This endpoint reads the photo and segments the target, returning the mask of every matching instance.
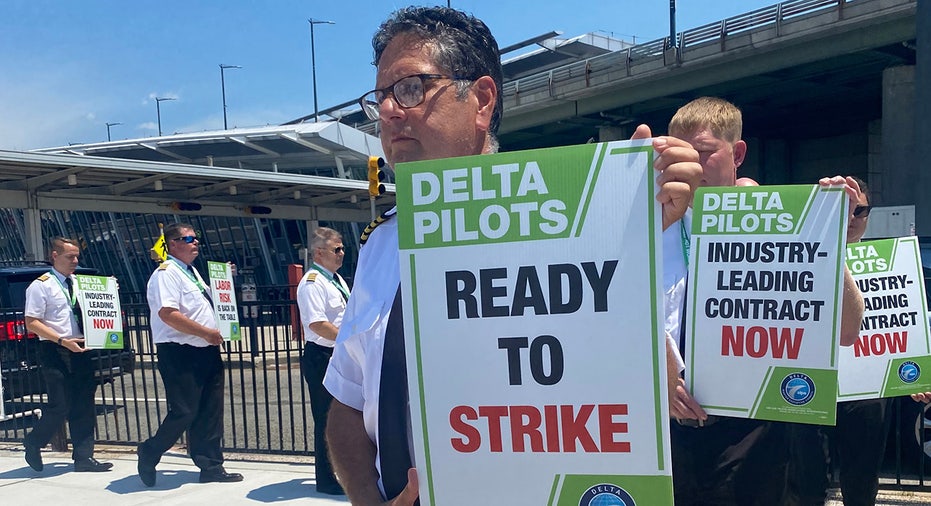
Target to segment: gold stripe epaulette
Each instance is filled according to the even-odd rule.
[[[43,274],[37,278],[38,280],[43,282],[49,279],[50,274],[49,273],[45,273]]]
[[[317,276],[317,272],[313,271],[309,272],[305,278],[305,281],[310,282],[315,282],[315,280]]]
[[[157,269],[158,270],[166,270],[169,266],[170,265],[168,261],[161,263]]]
[[[364,245],[367,241],[371,233],[380,225],[395,215],[394,213],[389,214],[390,210],[384,212],[378,217],[369,224],[364,230],[360,237],[360,247]]]

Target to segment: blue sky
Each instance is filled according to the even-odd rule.
[[[334,25],[315,25],[317,93],[320,110],[353,99],[374,86],[370,35],[392,11],[409,3],[389,0],[151,0],[4,0],[0,5],[0,149],[22,150],[107,140],[107,123],[123,123],[110,127],[113,140],[157,135],[155,97],[174,97],[174,101],[160,102],[163,134],[223,129],[223,118],[219,63],[243,67],[225,71],[228,122],[231,128],[273,125],[313,113],[309,18],[333,21]],[[485,20],[503,47],[552,30],[560,30],[566,38],[594,31],[641,42],[662,38],[669,32],[669,2],[665,0],[594,0],[587,2],[540,0],[451,0],[451,5]],[[677,0],[677,30],[684,30],[777,3],[772,0]]]

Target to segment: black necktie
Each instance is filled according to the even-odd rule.
[[[338,273],[334,273],[334,277],[337,284],[344,288],[344,289],[339,289],[338,290],[343,298],[345,302],[348,302],[348,295],[344,291],[348,286],[343,279]]]
[[[206,288],[202,286],[196,281],[195,282],[201,290],[202,293],[210,305],[213,306],[212,299],[209,294]],[[187,265],[187,269],[194,280],[199,280],[192,265]]]
[[[83,320],[82,315],[79,304],[74,297],[73,292],[73,283],[71,277],[66,277],[66,283],[68,295],[69,303],[74,299],[74,303],[72,306],[72,311],[76,319],[78,329],[80,334],[83,335],[84,331],[83,326]]]
[[[687,274],[684,281],[684,287],[683,302],[680,307],[681,314],[680,315],[680,320],[679,335],[678,337],[680,356],[684,359],[686,351],[685,352],[686,320],[686,313],[688,302],[688,274]]]
[[[391,309],[386,329],[380,381],[378,427],[381,476],[387,499],[395,498],[403,490],[407,483],[407,472],[412,466],[412,460],[409,449],[408,438],[408,396],[402,308],[400,288],[399,287]]]

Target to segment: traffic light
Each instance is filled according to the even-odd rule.
[[[385,187],[381,182],[385,177],[384,173],[380,170],[385,164],[384,159],[376,156],[370,156],[368,163],[368,171],[369,193],[372,198],[376,197],[384,193]]]

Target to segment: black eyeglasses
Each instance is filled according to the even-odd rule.
[[[401,78],[389,86],[381,89],[376,89],[366,93],[359,99],[359,103],[369,119],[379,120],[381,104],[389,95],[393,96],[398,105],[403,108],[411,108],[420,105],[425,99],[425,81],[444,79],[459,80],[469,80],[466,78],[436,74],[416,74]]]
[[[873,206],[869,205],[857,205],[853,213],[854,217],[860,218],[864,218],[869,216]]]
[[[198,240],[198,238],[195,234],[195,236],[183,236],[176,238],[172,239],[175,241],[181,241],[187,244],[191,244]]]
[[[338,247],[333,250],[333,253],[338,254],[343,253],[345,252],[345,248],[341,246],[342,247]]]

